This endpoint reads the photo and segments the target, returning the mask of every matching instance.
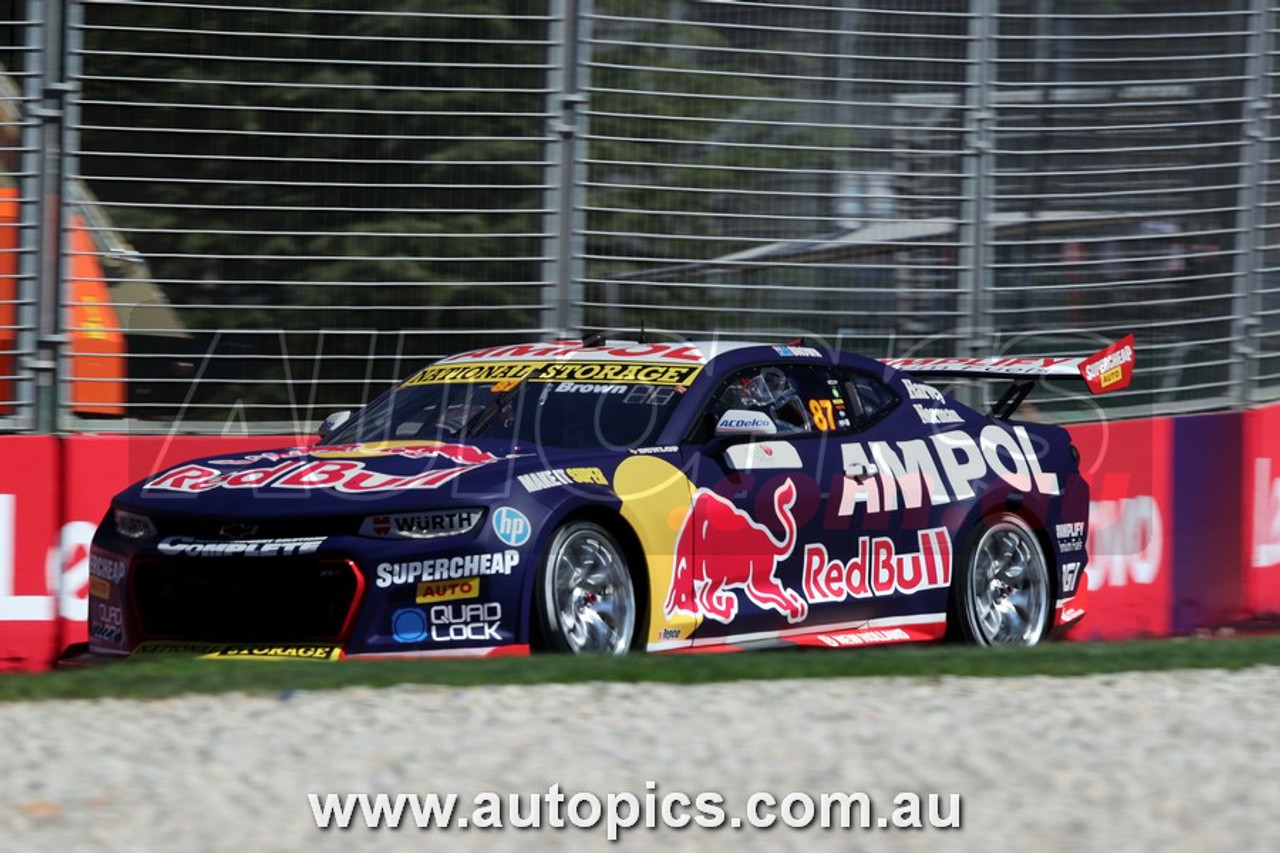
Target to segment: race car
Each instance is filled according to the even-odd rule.
[[[611,341],[598,337],[479,348],[429,364],[359,410],[328,417],[315,444],[191,461],[154,474],[117,495],[92,540],[89,651],[97,657],[179,651],[213,657],[485,656],[547,650],[581,653],[742,649],[782,645],[844,647],[953,638],[981,645],[1033,645],[1084,616],[1088,489],[1066,430],[1011,418],[1034,382],[1045,377],[1083,379],[1095,393],[1124,388],[1133,374],[1132,336],[1087,358],[873,359],[805,343]],[[938,390],[936,381],[953,375],[1008,380],[1008,390],[989,414],[972,409]]]

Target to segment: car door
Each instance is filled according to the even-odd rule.
[[[821,625],[826,644],[861,644],[935,638],[943,633],[959,524],[964,515],[964,502],[953,502],[939,473],[938,444],[948,445],[947,435],[964,421],[964,415],[942,395],[923,385],[910,386],[910,398],[872,371],[841,365],[834,371],[857,413],[835,439],[839,470],[829,485],[822,535],[806,548],[801,588],[810,607],[812,625]]]
[[[757,365],[732,372],[714,391],[690,438],[694,456],[690,470],[697,492],[678,539],[673,585],[666,602],[666,614],[692,614],[701,620],[693,639],[767,640],[803,630],[811,613],[801,585],[805,545],[821,539],[828,485],[840,470],[841,458],[833,436],[852,427],[854,416],[844,387],[828,366],[818,363],[783,362]]]

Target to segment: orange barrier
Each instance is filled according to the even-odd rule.
[[[71,216],[69,222],[69,240],[68,275],[70,318],[69,330],[70,346],[69,358],[72,410],[80,414],[124,415],[127,370],[125,340],[92,239],[81,216]]]
[[[0,415],[12,414],[15,391],[17,336],[18,256],[19,216],[16,189],[0,187]]]
[[[68,354],[71,405],[76,413],[119,416],[125,412],[127,371],[125,338],[93,240],[82,217],[74,215],[68,221],[67,293],[70,348]],[[19,281],[18,276],[18,235],[20,224],[19,197],[16,189],[0,187],[0,414],[13,414],[17,371]]]

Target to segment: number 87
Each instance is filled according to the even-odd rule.
[[[808,406],[813,419],[814,427],[820,431],[828,431],[835,428],[835,421],[832,400],[814,398],[808,401]]]

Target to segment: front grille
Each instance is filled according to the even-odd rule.
[[[178,558],[138,562],[132,580],[137,617],[143,638],[256,643],[334,641],[343,640],[342,633],[362,585],[357,569],[345,560],[279,557],[250,559],[204,558]]]

